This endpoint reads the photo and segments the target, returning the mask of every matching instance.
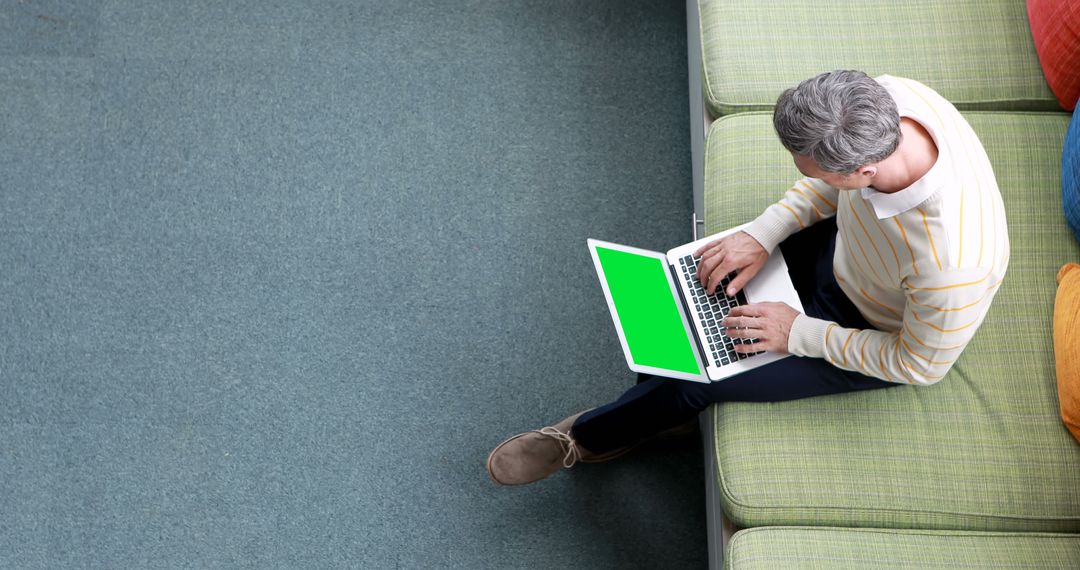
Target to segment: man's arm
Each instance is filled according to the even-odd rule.
[[[893,382],[926,385],[939,381],[953,365],[984,319],[1001,281],[995,274],[984,269],[956,270],[910,278],[905,288],[907,300],[902,319],[902,329],[898,332],[844,328],[834,322],[798,315],[792,324],[788,350],[794,355],[824,358],[838,367]]]
[[[788,236],[823,219],[835,216],[837,200],[839,191],[818,179],[808,177],[798,181],[788,190],[782,199],[769,207],[744,230],[771,253]]]
[[[783,199],[768,208],[744,230],[720,239],[698,249],[693,255],[703,257],[697,275],[709,295],[714,294],[717,284],[733,270],[738,274],[730,283],[727,294],[733,296],[754,277],[780,242],[801,229],[824,218],[835,216],[838,191],[820,180],[807,177],[801,180],[788,190]]]

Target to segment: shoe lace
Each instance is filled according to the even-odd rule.
[[[581,459],[581,454],[575,440],[567,433],[562,432],[555,428],[549,426],[533,431],[551,437],[559,442],[567,451],[562,463],[565,468],[571,468],[575,463]]]

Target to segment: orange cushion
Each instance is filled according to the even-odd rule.
[[[1037,53],[1046,79],[1052,91],[1064,109],[1073,110],[1080,95],[1080,2],[1061,0],[1027,0],[1028,17]]]
[[[1056,369],[1061,415],[1064,422],[1074,437],[1080,442],[1080,264],[1070,263],[1062,267],[1057,276],[1058,288],[1054,307],[1053,330]]]

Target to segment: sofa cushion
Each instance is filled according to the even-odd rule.
[[[1023,110],[1060,110],[1041,72],[1022,0],[952,0],[948,2],[896,2],[892,0],[778,0],[766,2],[733,2],[722,0],[699,0],[702,47],[704,97],[714,117],[740,111],[770,109],[781,91],[819,73],[839,69],[859,69],[873,76],[887,74],[912,78],[929,85],[962,109]]]
[[[1080,532],[1080,445],[1072,438],[1059,418],[1051,333],[1056,272],[1065,262],[1080,259],[1080,248],[1061,217],[1060,169],[1061,143],[1070,116],[1063,113],[1000,113],[970,112],[965,115],[982,140],[994,167],[1007,211],[1011,245],[1010,269],[982,326],[945,379],[927,388],[911,386],[777,403],[727,403],[712,407],[716,434],[715,453],[722,506],[737,526],[794,524],[869,527]],[[775,136],[768,112],[727,116],[714,123],[707,137],[704,187],[706,231],[710,233],[751,220],[801,176]]]
[[[1080,3],[1057,0],[1027,0],[1027,6],[1033,38],[1037,53],[1049,86],[1064,109],[1073,110],[1080,95]]]
[[[740,531],[733,536],[725,556],[725,568],[731,570],[815,569],[828,568],[835,570],[875,568],[964,569],[1004,568],[1080,568],[1080,535],[1040,533],[1000,533],[949,531],[930,531],[788,527],[764,527]]]

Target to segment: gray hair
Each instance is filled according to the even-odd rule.
[[[838,70],[821,74],[783,92],[777,102],[773,117],[774,127],[783,145],[793,154],[811,157],[823,171],[838,173],[853,173],[863,166],[881,161],[893,153],[900,143],[900,119],[896,103],[885,88],[861,71]]]

